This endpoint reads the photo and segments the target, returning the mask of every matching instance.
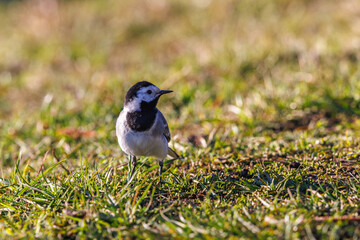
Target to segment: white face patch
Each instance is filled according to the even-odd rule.
[[[156,98],[161,90],[157,87],[155,85],[151,85],[149,86],[140,88],[137,93],[137,95],[133,100],[126,104],[125,109],[129,112],[137,111],[140,110],[140,105],[142,101],[150,102]]]
[[[139,102],[143,101],[150,102],[154,100],[158,95],[158,94],[161,90],[157,87],[153,85],[149,85],[151,86],[144,87],[138,90],[137,94],[137,98],[135,100],[137,99]]]
[[[128,112],[132,112],[140,110],[140,102],[138,101],[134,100],[130,102],[124,106],[124,110]]]

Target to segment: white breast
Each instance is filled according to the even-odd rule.
[[[155,157],[159,159],[163,159],[167,156],[168,148],[168,144],[166,139],[161,128],[158,115],[157,115],[153,125],[148,131],[138,132],[132,130],[127,126],[126,119],[126,111],[122,111],[119,116],[117,120],[116,128],[116,132],[119,144],[121,148],[126,154],[136,156],[150,156]]]

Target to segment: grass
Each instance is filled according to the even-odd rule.
[[[0,6],[0,147],[1,168],[0,191],[0,239],[62,239],[163,238],[186,239],[360,239],[360,190],[359,165],[360,149],[359,132],[360,128],[359,7],[355,0],[338,2],[321,0],[311,1],[263,0],[225,1],[59,1],[3,1]],[[122,107],[124,95],[131,84],[145,79],[163,88],[176,90],[159,101],[159,107],[168,120],[173,138],[171,144],[181,156],[181,160],[167,160],[162,184],[158,185],[158,165],[154,159],[142,158],[132,181],[127,183],[127,159],[118,146],[115,134],[115,121]]]

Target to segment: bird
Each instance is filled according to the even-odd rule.
[[[173,92],[170,90],[162,90],[153,84],[147,81],[141,81],[133,85],[128,91],[125,96],[124,106],[117,119],[116,124],[116,133],[119,145],[123,152],[130,157],[128,164],[129,168],[128,178],[129,182],[132,178],[137,164],[137,158],[144,156],[154,157],[158,160],[159,166],[159,182],[161,182],[161,177],[163,170],[163,163],[168,155],[174,158],[179,158],[179,155],[172,149],[168,145],[171,138],[168,124],[164,116],[157,108],[158,101],[161,96]]]

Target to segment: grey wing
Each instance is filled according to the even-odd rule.
[[[158,113],[159,111],[160,120],[163,122],[164,130],[163,134],[166,138],[168,142],[170,141],[171,137],[168,125],[166,120],[162,113],[159,110]]]

